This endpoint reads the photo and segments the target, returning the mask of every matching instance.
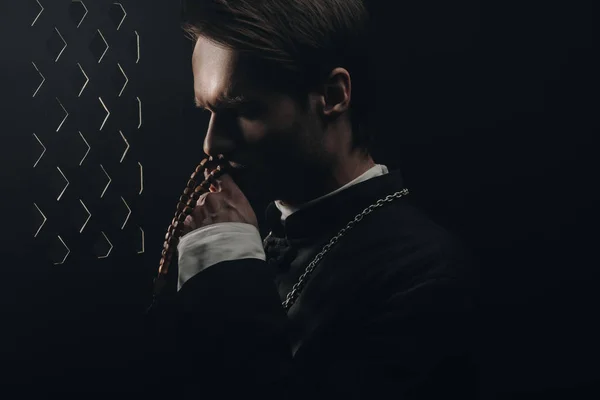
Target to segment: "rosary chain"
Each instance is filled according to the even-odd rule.
[[[339,240],[342,237],[368,214],[387,203],[389,203],[396,199],[403,197],[409,193],[408,189],[403,189],[400,191],[396,192],[378,200],[373,204],[370,205],[357,215],[329,241],[308,265],[296,284],[295,283],[282,305],[286,311],[290,309],[297,299],[308,281],[317,264],[319,263],[324,256]]]
[[[173,251],[178,241],[181,231],[181,225],[183,221],[179,221],[183,215],[189,215],[195,206],[195,202],[202,191],[208,191],[207,185],[214,182],[214,179],[224,172],[221,165],[210,173],[209,178],[198,185],[196,178],[197,174],[202,173],[206,166],[204,165],[209,161],[213,161],[212,157],[204,161],[199,165],[188,183],[188,187],[181,200],[187,200],[178,206],[178,209],[165,238],[165,243],[161,259],[158,278],[155,281],[155,293],[153,300],[153,305],[156,299],[156,296],[165,283],[164,277],[167,273]],[[291,308],[301,293],[317,265],[328,251],[351,229],[367,215],[385,204],[402,197],[409,193],[408,189],[403,189],[378,200],[366,208],[356,216],[330,240],[308,265],[296,284],[295,283],[282,305],[286,311]],[[218,160],[223,161],[223,157],[221,155]]]

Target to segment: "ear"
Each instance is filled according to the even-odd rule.
[[[322,111],[325,116],[332,117],[336,117],[349,110],[351,95],[351,80],[349,72],[343,68],[335,68],[330,73],[323,87],[322,98]]]

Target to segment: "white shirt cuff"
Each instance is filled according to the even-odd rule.
[[[254,225],[246,223],[227,222],[208,225],[192,231],[182,237],[177,247],[179,272],[178,279],[178,292],[185,282],[203,270],[220,262],[248,258],[255,258],[265,261],[266,259],[259,231]]]

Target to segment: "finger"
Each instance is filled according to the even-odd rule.
[[[202,194],[199,198],[197,202],[199,212],[213,213],[218,211],[222,206],[225,199],[223,195],[217,192],[207,192]]]
[[[206,201],[207,196],[212,193],[210,192],[203,192],[198,199],[196,203],[197,206],[204,206]]]
[[[185,219],[183,225],[182,236],[196,229],[197,225],[196,225],[194,217],[192,215],[188,215]]]
[[[212,192],[217,192],[223,190],[220,186],[221,182],[220,183],[220,178],[212,178],[213,183],[209,186],[209,191]],[[209,177],[211,174],[207,168],[204,172],[204,177],[205,179],[209,179]]]
[[[241,190],[229,174],[222,174],[219,178],[215,179],[215,186],[217,191],[226,193],[232,197],[235,197],[241,194]]]

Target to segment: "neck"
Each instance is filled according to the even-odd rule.
[[[315,189],[311,192],[303,191],[303,198],[282,200],[281,201],[284,205],[299,206],[304,203],[313,199],[320,197],[341,187],[355,179],[376,165],[371,156],[359,150],[355,150],[338,159],[334,165],[329,170],[327,174],[319,174],[320,178],[317,182],[313,177],[308,180]]]

